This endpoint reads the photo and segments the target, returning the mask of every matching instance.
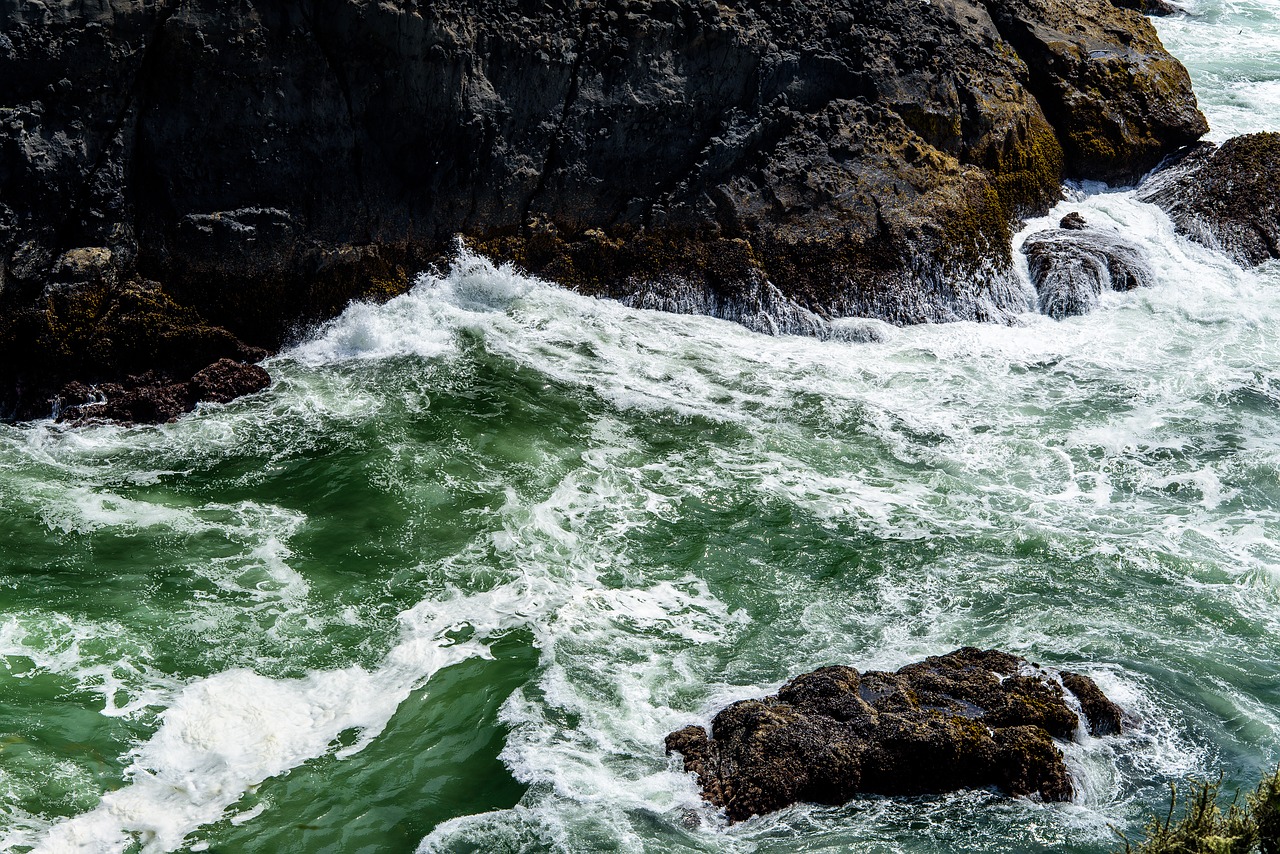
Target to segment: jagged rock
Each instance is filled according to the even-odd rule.
[[[98,3],[0,1],[0,409],[29,409],[76,372],[49,365],[32,337],[58,337],[53,329],[16,333],[8,317],[39,326],[41,293],[67,271],[66,252],[97,246],[110,253],[101,280],[158,280],[171,300],[255,346],[275,347],[298,321],[331,316],[353,297],[378,298],[406,289],[410,272],[449,252],[458,233],[482,250],[589,294],[725,306],[744,288],[770,283],[760,302],[790,312],[757,325],[785,328],[797,317],[869,316],[897,323],[1007,317],[1028,300],[1012,268],[1011,224],[1019,217],[1048,210],[1065,176],[1129,181],[1205,131],[1185,70],[1165,52],[1148,20],[1103,0],[949,0],[945,3],[886,3],[870,0],[706,3],[699,0],[571,0],[541,4],[348,0],[126,0]],[[137,370],[98,360],[106,380]]]
[[[1021,248],[1027,259],[1030,278],[1037,293],[1040,312],[1058,319],[1089,313],[1096,307],[1102,293],[1109,290],[1126,291],[1153,284],[1154,277],[1147,254],[1141,247],[1111,231],[1086,226],[1082,217],[1077,214],[1064,218],[1062,228],[1038,232],[1027,237]]]
[[[1159,80],[1180,81],[1188,78],[1184,67],[1164,51],[1154,30],[1146,20],[1117,19],[1112,22],[1119,30],[1096,26],[1081,20],[1080,11],[1091,10],[1086,4],[1066,4],[1048,0],[1009,0],[994,4],[993,15],[1004,37],[1027,63],[1031,73],[1031,86],[1047,115],[1061,118],[1055,121],[1070,177],[1090,177],[1114,183],[1133,183],[1169,152],[1168,142],[1179,139],[1174,148],[1193,142],[1209,130],[1193,99],[1161,97]],[[1113,7],[1118,16],[1133,14]]]
[[[57,421],[74,425],[96,422],[110,422],[128,425],[170,422],[191,411],[201,402],[226,403],[238,397],[263,390],[270,386],[270,377],[261,366],[222,359],[198,372],[188,381],[176,382],[167,376],[154,371],[127,377],[123,382],[90,385],[77,381],[65,385],[56,399]]]
[[[1060,678],[1065,688],[1075,696],[1089,725],[1090,734],[1097,737],[1121,733],[1123,715],[1122,710],[1105,695],[1093,680],[1080,674],[1068,671],[1061,671]]]
[[[47,284],[37,297],[0,316],[0,349],[9,351],[14,361],[0,364],[0,375],[17,373],[17,382],[24,384],[16,401],[6,400],[0,391],[0,416],[27,418],[49,415],[55,392],[71,380],[93,385],[127,382],[127,378],[154,372],[165,377],[182,379],[223,358],[253,363],[267,356],[266,350],[248,345],[224,328],[209,323],[195,311],[174,301],[158,283],[139,279],[118,283],[114,274],[77,262],[80,272]]]
[[[1110,0],[1118,7],[1133,10],[1149,16],[1164,17],[1180,14],[1186,14],[1185,10],[1167,0]]]
[[[196,373],[189,382],[191,397],[194,402],[226,403],[236,398],[266,389],[270,384],[270,377],[266,370],[257,365],[238,362],[230,359],[222,359]]]
[[[1072,739],[1081,723],[1062,686],[1077,698],[1091,730],[1098,734],[1120,732],[1120,712],[1086,676],[1055,673],[1006,653],[966,648],[888,673],[827,666],[789,681],[774,696],[731,704],[713,719],[710,738],[703,728],[691,725],[667,736],[666,751],[682,753],[685,769],[696,774],[706,800],[724,809],[733,822],[802,802],[841,804],[858,794],[909,795],[944,792],[962,788],[996,786],[1013,795],[1035,795],[1052,802],[1070,799],[1073,789],[1056,739]]]
[[[189,397],[190,389],[186,383],[176,383],[155,372],[145,374],[127,377],[123,382],[89,386],[78,382],[70,383],[60,392],[56,409],[58,422],[76,426],[92,423],[112,422],[125,425],[166,423],[195,408]]]
[[[1208,143],[1195,147],[1178,160],[1150,176],[1139,188],[1139,199],[1159,205],[1167,212],[1179,232],[1204,245],[1224,252],[1242,265],[1251,266],[1280,257],[1280,181],[1280,133],[1271,132],[1238,136],[1218,146]]]
[[[1079,212],[1073,212],[1064,216],[1059,223],[1059,228],[1066,230],[1082,230],[1088,227],[1087,222]]]

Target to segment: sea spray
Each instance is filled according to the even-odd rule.
[[[1247,272],[1175,235],[1165,216],[1121,190],[1087,185],[1018,238],[1074,211],[1143,245],[1157,273],[1154,288],[1104,296],[1096,313],[1058,323],[1029,313],[1010,326],[876,327],[865,343],[762,336],[710,318],[669,316],[576,296],[467,254],[387,305],[358,305],[270,363],[274,390],[155,428],[0,426],[0,640],[4,733],[0,743],[0,848],[57,850],[425,850],[939,851],[1109,850],[1113,824],[1132,829],[1164,802],[1166,783],[1194,773],[1250,782],[1275,759],[1279,726],[1274,639],[1280,630],[1280,353],[1272,333],[1280,317],[1280,274],[1274,265]],[[906,801],[868,798],[840,807],[804,806],[728,828],[661,749],[662,734],[824,663],[888,669],[965,644],[995,646],[1090,674],[1134,719],[1123,738],[1067,748],[1081,798],[1053,807],[977,791]],[[1276,3],[1193,0],[1193,16],[1157,21],[1166,43],[1187,60],[1216,137],[1276,128],[1280,109],[1267,59],[1277,43]],[[367,764],[376,749],[409,756],[393,776]]]

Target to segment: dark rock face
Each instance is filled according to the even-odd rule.
[[[584,292],[743,316],[802,317],[872,316],[900,323],[999,318],[1027,302],[1011,264],[1010,223],[1055,201],[1063,176],[1131,180],[1205,131],[1185,70],[1164,51],[1147,19],[1102,0],[976,0],[891,4],[864,0],[708,3],[695,0],[517,2],[513,0],[299,0],[128,0],[96,4],[0,0],[0,382],[0,409],[32,409],[68,376],[94,382],[126,375],[124,363],[94,360],[89,374],[26,356],[37,338],[59,337],[38,306],[50,284],[75,283],[96,293],[143,278],[162,283],[165,298],[240,340],[274,348],[297,322],[331,316],[352,298],[377,298],[403,291],[413,270],[449,251],[454,238]],[[94,317],[84,323],[110,337],[110,321]]]
[[[1088,227],[1087,223],[1083,216],[1077,212],[1073,212],[1064,216],[1059,223],[1059,228],[1066,230],[1082,230]]]
[[[1139,189],[1139,198],[1157,204],[1167,212],[1179,232],[1206,246],[1223,251],[1242,265],[1251,266],[1280,257],[1280,194],[1276,176],[1280,174],[1280,133],[1257,133],[1233,138],[1219,147],[1208,143],[1200,145],[1176,162],[1149,177]]]
[[[1164,17],[1180,14],[1185,14],[1185,10],[1166,0],[1112,0],[1113,4],[1121,8],[1130,9],[1149,16]]]
[[[710,739],[702,727],[689,726],[666,737],[667,752],[681,752],[686,770],[696,773],[706,800],[723,808],[732,822],[801,802],[840,804],[860,793],[909,795],[945,792],[961,788],[996,786],[1014,795],[1037,795],[1052,802],[1070,799],[1073,791],[1061,753],[1052,740],[1072,738],[1081,721],[1066,700],[1074,694],[1094,734],[1119,733],[1121,713],[1086,676],[1063,673],[1059,682],[1053,674],[1017,657],[997,651],[966,648],[888,673],[837,666],[822,668],[789,681],[775,696],[735,703],[714,717]]]
[[[222,359],[196,373],[189,381],[179,382],[154,371],[128,377],[122,382],[90,386],[80,382],[68,383],[56,398],[58,422],[76,425],[97,422],[111,422],[129,425],[171,422],[194,408],[200,402],[226,403],[238,397],[263,390],[270,385],[270,377],[261,366]]]
[[[1059,676],[1065,688],[1075,696],[1089,725],[1090,734],[1095,737],[1117,734],[1121,733],[1122,721],[1122,711],[1116,704],[1109,700],[1093,680],[1080,674],[1068,671],[1062,671]]]
[[[1085,314],[1095,308],[1102,293],[1107,290],[1124,291],[1153,285],[1154,278],[1147,255],[1141,247],[1111,231],[1089,227],[1077,213],[1065,217],[1060,228],[1031,234],[1023,243],[1022,250],[1027,257],[1030,279],[1037,293],[1041,312],[1057,319]]]

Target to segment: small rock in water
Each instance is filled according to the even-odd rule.
[[[1098,737],[1120,733],[1122,724],[1122,714],[1120,708],[1106,697],[1099,687],[1088,677],[1073,672],[1063,671],[1060,675],[1062,683],[1077,699],[1088,722],[1091,735]]]
[[[1027,258],[1030,277],[1039,297],[1041,312],[1057,319],[1089,313],[1097,304],[1100,296],[1106,290],[1125,291],[1152,285],[1154,278],[1146,253],[1141,247],[1113,232],[1088,227],[1080,214],[1070,214],[1062,220],[1062,228],[1035,233],[1025,240],[1022,249]]]
[[[1081,721],[1066,700],[1067,690],[1076,697],[1092,732],[1099,735],[1119,732],[1121,712],[1088,677],[1070,673],[1058,674],[1001,651],[966,648],[888,673],[833,665],[792,679],[773,696],[734,703],[715,715],[710,734],[697,725],[668,734],[665,749],[682,754],[686,770],[696,774],[706,800],[723,808],[732,822],[801,802],[841,804],[860,793],[914,795],[995,786],[1017,796],[1039,796],[1048,801],[1066,801],[1074,794],[1062,754],[1053,739],[1072,739]]]
[[[1072,212],[1063,217],[1060,221],[1059,227],[1065,230],[1082,230],[1088,227],[1087,223],[1083,216],[1078,212]]]

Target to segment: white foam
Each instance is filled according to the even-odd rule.
[[[231,670],[187,685],[161,715],[162,723],[153,737],[133,751],[128,787],[106,794],[96,808],[48,830],[35,851],[107,854],[139,845],[142,852],[174,851],[192,831],[221,818],[246,792],[267,779],[334,750],[339,735],[355,730],[360,737],[340,754],[357,752],[379,733],[412,690],[444,666],[488,653],[479,641],[456,642],[450,635],[468,624],[482,635],[495,627],[488,595],[441,603],[424,603],[402,616],[403,638],[381,667],[371,672],[360,667],[314,672],[301,679],[270,679],[246,670]]]
[[[469,319],[508,309],[518,300],[536,288],[547,286],[517,274],[511,267],[498,267],[459,246],[455,261],[446,277],[423,273],[410,291],[382,305],[359,303],[348,307],[339,318],[324,325],[312,339],[288,351],[287,358],[312,366],[332,364],[354,359],[383,359],[394,356],[414,355],[424,359],[432,359],[452,354],[456,349],[454,338],[457,328],[466,328]]]
[[[137,717],[148,711],[163,707],[171,698],[177,682],[147,664],[153,655],[147,645],[134,639],[126,627],[114,622],[78,620],[63,614],[30,611],[7,614],[0,622],[0,664],[16,678],[31,678],[48,672],[71,678],[80,689],[98,695],[102,703],[101,713],[110,717]]]
[[[400,616],[400,639],[378,667],[313,672],[300,679],[270,679],[247,670],[233,670],[191,683],[177,694],[153,737],[134,751],[127,788],[107,794],[94,810],[51,828],[41,841],[37,851],[121,852],[136,843],[145,853],[173,850],[195,829],[224,817],[247,790],[310,759],[333,752],[341,758],[359,751],[378,735],[401,702],[442,667],[488,653],[483,641],[497,632],[519,626],[532,628],[547,661],[552,661],[561,642],[578,643],[595,632],[599,652],[607,657],[620,649],[604,626],[620,623],[636,630],[662,632],[682,646],[716,639],[739,618],[727,614],[701,584],[692,578],[619,591],[602,586],[597,576],[603,568],[618,569],[609,545],[632,526],[632,514],[661,500],[630,482],[624,468],[609,462],[624,453],[618,424],[605,420],[594,431],[601,444],[590,453],[582,470],[569,473],[541,500],[530,502],[512,490],[502,511],[503,531],[491,541],[512,571],[511,580],[485,592],[424,601]],[[338,737],[351,730],[359,734],[350,746],[337,748]],[[625,727],[609,727],[601,717],[601,731],[622,738]],[[627,734],[630,750],[651,732]],[[664,789],[659,779],[648,786],[651,795]],[[651,680],[663,672],[650,662]],[[462,564],[470,559],[466,551],[453,559]],[[685,617],[700,614],[693,625]]]
[[[1216,425],[1225,395],[1258,385],[1255,369],[1280,359],[1271,331],[1280,317],[1275,270],[1248,272],[1174,234],[1166,216],[1126,194],[1090,187],[1023,232],[1051,224],[1070,209],[1147,247],[1160,283],[1150,290],[1109,296],[1095,315],[1058,322],[1033,314],[1008,327],[961,324],[885,331],[874,344],[761,336],[724,321],[640,311],[558,290],[463,252],[451,272],[422,276],[411,292],[382,306],[355,305],[308,341],[270,362],[277,384],[247,419],[210,413],[152,430],[36,428],[5,444],[29,471],[55,470],[72,483],[32,494],[50,531],[78,535],[156,530],[220,533],[243,545],[243,555],[201,569],[221,589],[292,607],[307,597],[306,582],[290,566],[289,539],[306,519],[280,507],[245,504],[176,509],[129,497],[100,485],[101,461],[136,453],[134,484],[261,447],[267,465],[319,443],[327,429],[376,416],[386,404],[370,381],[388,360],[405,360],[410,372],[444,371],[474,346],[570,390],[597,416],[581,458],[527,490],[498,479],[477,486],[506,497],[494,528],[433,570],[459,588],[401,614],[398,641],[381,663],[276,679],[239,668],[184,685],[158,684],[150,673],[94,676],[83,648],[35,644],[0,625],[0,644],[49,671],[74,674],[99,688],[112,715],[168,705],[155,735],[132,753],[129,786],[106,795],[97,807],[47,831],[41,851],[173,850],[195,829],[233,813],[244,792],[317,756],[357,752],[379,734],[401,702],[443,666],[487,653],[485,640],[509,628],[527,628],[542,654],[538,675],[502,707],[510,731],[502,760],[531,791],[516,809],[447,822],[423,841],[421,849],[578,846],[652,847],[646,822],[693,846],[746,850],[792,827],[833,835],[903,818],[893,804],[860,803],[844,811],[809,807],[727,830],[673,761],[660,757],[662,735],[737,699],[771,692],[778,684],[748,685],[840,659],[886,670],[969,641],[976,611],[1007,592],[1015,573],[1045,585],[1035,558],[1000,553],[994,541],[1042,542],[1057,555],[1128,562],[1257,621],[1275,620],[1275,588],[1266,572],[1280,550],[1274,513],[1237,514],[1232,465],[1278,466],[1280,447],[1263,421],[1232,460],[1205,461],[1201,444],[1240,427],[1196,431],[1187,424]],[[637,565],[628,536],[678,517],[682,500],[722,498],[793,509],[799,522],[847,539],[851,532],[934,551],[932,560],[894,551],[874,579],[842,597],[821,598],[812,579],[769,579],[767,566],[742,561],[743,584],[775,583],[770,604],[798,627],[785,638],[750,636],[747,616],[724,607],[707,583],[681,569]],[[1007,806],[1051,828],[1077,820],[1092,833],[1127,808],[1122,793],[1139,781],[1201,770],[1210,756],[1141,676],[1101,664],[1090,675],[1144,722],[1121,741],[1089,740],[1070,754],[1083,797],[1074,807]],[[733,428],[721,439],[637,463],[638,432],[650,421],[697,420]],[[1043,615],[1000,611],[1000,626],[977,625],[1016,651],[1052,650],[1060,641]],[[1194,563],[1207,553],[1245,568],[1206,584]],[[1151,627],[1099,623],[1079,637],[1144,638]],[[1256,726],[1277,725],[1258,705],[1240,697],[1232,707]],[[986,795],[939,799],[939,816],[963,814]],[[733,669],[754,654],[770,673],[735,680]],[[1263,104],[1272,92],[1268,80],[1231,85]],[[430,384],[406,392],[410,411],[425,412]],[[959,558],[944,545],[969,538],[981,548]]]

